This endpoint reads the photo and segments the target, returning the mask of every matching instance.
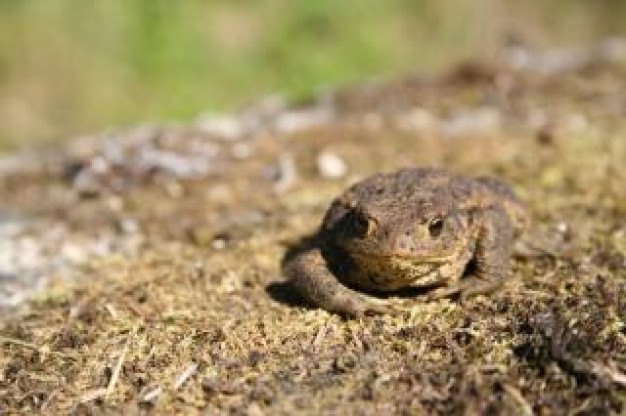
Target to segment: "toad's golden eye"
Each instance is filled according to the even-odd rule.
[[[362,214],[356,214],[353,219],[352,223],[352,227],[356,236],[363,237],[372,235],[376,229],[377,225],[375,220],[366,216]]]
[[[431,237],[435,238],[440,236],[443,230],[444,226],[444,221],[442,217],[434,217],[436,218],[432,219],[428,225],[428,230]]]

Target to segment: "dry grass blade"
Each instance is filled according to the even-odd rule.
[[[515,387],[509,384],[504,384],[504,389],[515,402],[519,404],[520,408],[520,414],[527,416],[533,416],[533,411],[531,406],[519,390]]]
[[[186,368],[184,372],[179,375],[175,381],[174,386],[174,390],[178,390],[189,378],[196,374],[198,368],[198,364],[196,363],[192,363]]]
[[[157,387],[145,393],[141,399],[142,402],[147,403],[155,403],[156,401],[163,392],[163,390],[161,387]]]
[[[91,390],[82,395],[80,399],[79,398],[80,403],[87,403],[107,395],[107,389],[105,388],[100,388],[92,390]]]
[[[37,351],[43,355],[49,354],[55,356],[62,358],[77,359],[75,356],[56,351],[50,351],[48,346],[41,346],[28,342],[14,338],[4,336],[0,335],[0,343],[6,343]]]
[[[106,389],[106,393],[105,396],[108,397],[113,393],[116,384],[119,378],[121,372],[122,366],[129,348],[130,344],[136,333],[138,328],[136,325],[128,336],[126,340],[110,379]]]

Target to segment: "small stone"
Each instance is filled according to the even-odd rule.
[[[89,165],[91,170],[97,174],[103,175],[104,174],[108,173],[110,170],[110,166],[109,162],[103,157],[99,156],[91,160]]]
[[[189,237],[193,243],[199,246],[206,246],[213,243],[214,237],[214,230],[209,227],[200,225],[189,230]]]
[[[61,247],[61,252],[63,259],[71,263],[79,264],[83,262],[87,259],[88,255],[87,250],[81,245],[76,244],[67,242]]]
[[[502,122],[500,113],[497,108],[487,107],[460,110],[442,123],[441,130],[444,135],[451,137],[458,137],[470,134],[484,134],[496,131],[501,127]]]
[[[286,152],[279,157],[276,175],[276,180],[274,184],[274,191],[279,193],[284,192],[293,187],[297,181],[297,169],[295,161],[292,155]]]
[[[436,126],[438,121],[434,115],[429,111],[419,107],[415,107],[408,112],[399,115],[395,121],[398,128],[405,131],[415,131],[420,132],[433,130]]]
[[[324,125],[330,122],[333,117],[333,113],[329,108],[319,107],[312,107],[303,109],[284,112],[277,117],[274,122],[274,127],[276,131],[282,134],[289,134],[310,129]]]
[[[566,222],[562,221],[560,221],[556,226],[558,232],[562,234],[565,234],[569,232],[570,231],[570,227],[569,226]]]
[[[242,142],[238,142],[233,145],[231,149],[231,155],[236,159],[246,159],[252,156],[253,152],[252,148],[249,143]]]
[[[213,137],[226,140],[237,140],[246,134],[246,130],[242,122],[236,116],[220,115],[216,115],[212,116],[205,116],[200,118],[196,123],[197,128],[206,134]]]
[[[98,196],[101,192],[102,188],[101,184],[99,180],[90,170],[84,170],[79,172],[74,179],[72,184],[73,188],[77,191],[80,196],[86,198],[92,198]]]
[[[212,239],[211,246],[212,248],[217,251],[222,250],[226,248],[227,243],[226,239],[217,237],[219,238]]]
[[[124,207],[124,203],[123,199],[118,196],[112,196],[108,198],[107,198],[105,202],[109,209],[110,209],[115,212],[120,212],[122,211]]]
[[[317,158],[317,164],[318,170],[322,177],[330,179],[337,179],[342,177],[346,175],[347,171],[347,167],[344,161],[341,157],[334,153],[326,151],[322,151]]]
[[[217,183],[209,188],[206,192],[208,198],[214,203],[231,203],[233,199],[233,192],[231,188],[226,185],[222,183]]]
[[[139,232],[139,226],[136,220],[132,218],[124,218],[119,221],[119,227],[122,232],[126,234],[135,234]]]
[[[255,402],[253,402],[248,406],[246,414],[249,416],[264,416],[265,413],[262,410],[260,406]]]

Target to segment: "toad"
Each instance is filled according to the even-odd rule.
[[[329,311],[353,317],[389,312],[388,302],[371,294],[396,291],[407,288],[431,288],[431,299],[458,294],[462,301],[471,295],[486,294],[497,288],[509,275],[511,251],[515,236],[524,229],[529,220],[525,208],[509,187],[498,179],[483,177],[469,178],[437,168],[415,166],[390,173],[376,174],[353,185],[332,202],[315,237],[284,260],[284,272],[300,295],[313,304]]]

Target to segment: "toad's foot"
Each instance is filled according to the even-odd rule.
[[[502,285],[503,279],[484,280],[476,276],[469,276],[452,285],[435,289],[426,295],[426,301],[434,301],[453,296],[458,295],[461,304],[465,303],[468,299],[478,295],[486,295],[495,291]]]
[[[319,249],[314,248],[298,254],[285,265],[285,274],[292,282],[295,288],[307,301],[328,311],[351,317],[360,317],[388,313],[392,310],[385,301],[366,296],[344,286],[329,269]]]

